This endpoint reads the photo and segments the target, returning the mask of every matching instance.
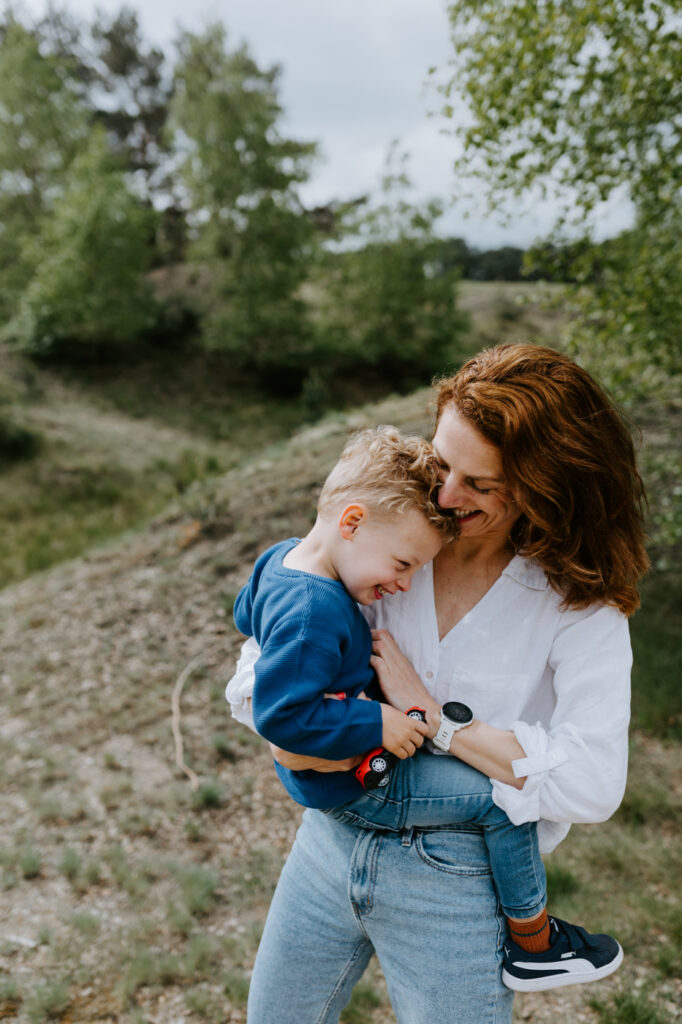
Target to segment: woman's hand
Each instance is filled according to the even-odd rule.
[[[373,653],[369,661],[378,677],[382,692],[387,702],[399,710],[404,712],[414,705],[426,709],[429,728],[428,736],[432,737],[437,730],[440,716],[440,706],[429,693],[409,661],[398,646],[390,633],[385,630],[372,630]]]
[[[281,749],[273,744],[269,744],[273,758],[284,767],[294,771],[313,770],[320,772],[326,772],[347,771],[352,769],[362,762],[363,754],[337,761],[311,756],[294,754]]]
[[[428,737],[433,738],[439,728],[441,705],[432,697],[391,635],[386,630],[373,630],[372,635],[374,652],[370,661],[377,675],[385,698],[389,703],[403,712],[412,706],[424,707],[427,715]],[[450,753],[492,778],[521,789],[526,778],[516,778],[512,768],[512,761],[527,756],[511,730],[501,730],[475,719],[472,725],[454,734],[450,747]]]

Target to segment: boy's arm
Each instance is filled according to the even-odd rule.
[[[289,632],[285,628],[273,632],[264,646],[255,668],[255,679],[252,700],[253,719],[258,732],[271,743],[288,752],[334,760],[352,757],[380,744],[382,736],[382,710],[377,702],[350,698],[346,700],[332,700],[325,698],[325,694],[339,689],[337,682],[342,664],[342,651],[323,648],[302,639],[298,631]]]
[[[255,679],[255,664],[260,656],[260,648],[254,637],[250,637],[242,646],[234,673],[226,686],[226,698],[229,704],[233,718],[253,731],[257,732],[253,718],[251,703],[252,695]],[[313,770],[328,772],[350,770],[362,761],[364,754],[358,754],[353,757],[334,761],[309,755],[294,754],[271,743],[270,748],[273,758],[284,767],[294,771]]]
[[[233,611],[233,619],[238,630],[249,638],[254,632],[252,624],[252,606],[251,579],[241,589],[235,601]]]

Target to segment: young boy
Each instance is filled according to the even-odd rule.
[[[468,823],[482,828],[501,905],[514,940],[506,943],[503,981],[517,990],[537,990],[604,977],[618,967],[623,957],[619,944],[607,936],[589,936],[583,930],[547,917],[544,867],[539,854],[534,823],[513,827],[506,814],[493,803],[489,779],[454,757],[438,758],[422,752],[413,757],[428,730],[425,724],[372,697],[380,697],[370,664],[371,633],[358,607],[410,587],[411,577],[456,535],[456,522],[442,515],[437,506],[438,466],[430,445],[420,438],[403,438],[393,427],[364,432],[351,439],[322,488],[315,524],[304,539],[283,541],[260,555],[248,584],[239,592],[234,611],[235,623],[243,634],[256,637],[262,651],[255,667],[252,709],[255,727],[268,741],[291,753],[341,760],[381,746],[400,759],[381,788],[364,791],[354,772],[292,771],[275,762],[279,777],[294,801],[363,827],[396,830]],[[597,952],[580,960],[572,974],[551,968],[567,936],[569,951],[597,939]]]

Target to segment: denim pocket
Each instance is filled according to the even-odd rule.
[[[491,870],[488,852],[482,833],[478,830],[454,829],[443,828],[415,833],[414,844],[419,856],[425,863],[438,870],[455,875],[491,875]]]

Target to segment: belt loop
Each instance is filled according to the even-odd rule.
[[[403,847],[408,848],[412,846],[414,827],[410,827],[403,830],[401,834],[401,841]]]

